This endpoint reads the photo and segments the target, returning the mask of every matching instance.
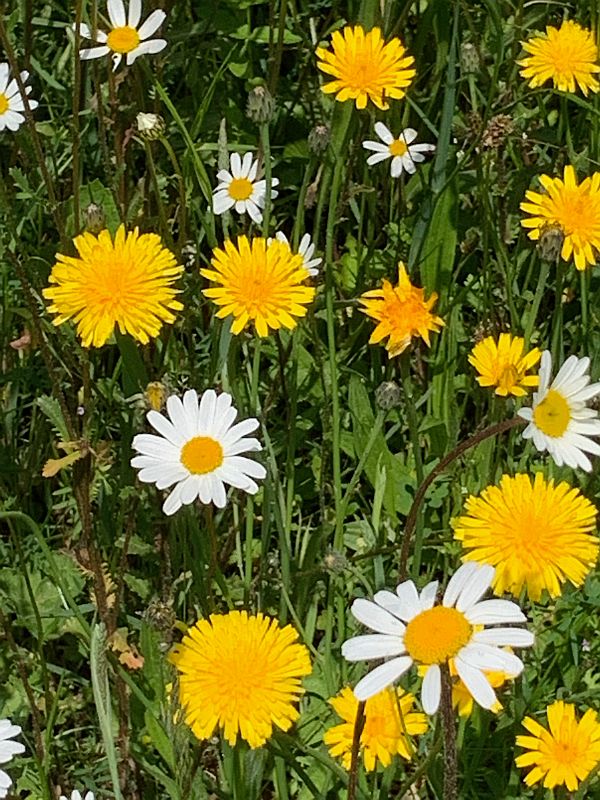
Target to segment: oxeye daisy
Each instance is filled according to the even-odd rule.
[[[297,324],[297,318],[306,315],[307,305],[314,299],[315,289],[302,283],[308,278],[302,255],[292,253],[289,245],[277,240],[268,241],[261,237],[250,240],[245,236],[237,238],[237,245],[230,241],[226,241],[222,250],[217,248],[213,251],[212,265],[214,269],[202,269],[200,274],[221,286],[203,290],[204,294],[221,307],[215,316],[222,318],[233,316],[232,333],[239,334],[248,323],[252,322],[259,336],[267,336],[270,328],[277,330],[281,328],[293,329]]]
[[[600,72],[600,68],[597,64],[598,52],[593,33],[572,20],[565,20],[559,29],[547,25],[545,35],[535,36],[521,43],[528,56],[517,63],[524,68],[519,73],[529,81],[529,85],[533,88],[540,86],[551,78],[555,88],[561,91],[575,93],[577,84],[586,97],[590,91],[597,92],[600,86],[594,74]]]
[[[560,595],[566,580],[579,587],[598,559],[599,541],[595,533],[596,507],[579,492],[564,481],[556,485],[552,479],[548,481],[538,472],[533,480],[528,474],[504,475],[498,486],[488,486],[479,497],[468,496],[465,506],[466,514],[453,521],[454,535],[462,544],[466,552],[464,558],[483,564],[490,564],[496,568],[493,589],[496,594],[508,592],[519,598],[524,586],[531,600],[539,600],[544,589],[553,597]]]
[[[520,409],[518,414],[529,423],[523,433],[525,439],[531,438],[538,452],[548,451],[558,466],[565,465],[591,472],[592,465],[585,453],[600,454],[600,445],[589,437],[600,435],[600,422],[597,411],[585,405],[588,401],[600,394],[600,383],[591,384],[588,372],[590,361],[588,357],[580,358],[571,355],[561,367],[551,385],[552,359],[549,350],[542,353],[538,392],[533,393],[533,407]]]
[[[232,611],[224,615],[214,614],[190,627],[182,642],[173,648],[169,658],[179,671],[179,698],[188,724],[199,740],[208,739],[219,727],[228,743],[235,745],[238,735],[253,748],[260,747],[272,736],[274,726],[286,732],[300,715],[295,704],[303,693],[302,678],[310,674],[311,667],[308,649],[297,641],[298,634],[291,624],[281,628],[276,620],[259,613],[253,617],[245,611]]]
[[[52,269],[49,279],[51,286],[43,290],[44,297],[52,301],[48,311],[57,315],[53,323],[58,326],[70,319],[74,319],[84,346],[101,346],[106,343],[117,325],[121,333],[129,334],[144,344],[158,335],[163,323],[172,323],[175,319],[173,312],[184,308],[175,298],[179,291],[171,286],[183,271],[183,267],[177,265],[175,256],[163,246],[159,236],[151,233],[140,235],[137,228],[127,234],[122,224],[113,240],[108,230],[103,230],[96,236],[87,231],[73,240],[80,257],[74,257],[57,254],[57,262]]]
[[[0,63],[0,132],[6,128],[11,131],[16,131],[25,120],[23,99],[18,86],[16,79],[10,79],[10,68],[8,63]],[[36,101],[28,98],[29,107],[32,111],[39,105]],[[29,76],[28,72],[24,71],[20,73],[21,81],[25,84]],[[25,91],[29,97],[32,87],[26,86]]]
[[[549,730],[541,725],[531,717],[525,717],[522,723],[530,735],[520,735],[516,737],[517,745],[529,751],[516,758],[516,766],[524,768],[533,767],[524,778],[528,787],[543,780],[543,787],[550,789],[564,784],[570,793],[577,791],[578,787],[600,763],[600,723],[596,711],[589,708],[578,722],[574,705],[557,700],[546,708]]]
[[[523,668],[522,660],[500,647],[530,647],[534,640],[533,634],[521,628],[506,627],[485,629],[488,625],[526,622],[526,618],[515,603],[502,600],[480,601],[494,579],[494,568],[469,562],[461,566],[450,579],[441,604],[436,604],[437,581],[428,584],[419,595],[413,581],[401,582],[395,593],[385,590],[376,593],[373,601],[357,598],[350,609],[357,620],[375,632],[347,640],[342,647],[342,654],[349,661],[366,661],[392,657],[360,680],[354,690],[357,699],[364,701],[391,685],[414,664],[424,668],[421,701],[427,715],[437,712],[441,694],[441,664],[451,664],[477,703],[487,709],[496,708],[497,699],[486,673],[500,670],[511,676],[518,676]]]
[[[15,755],[19,755],[25,752],[25,748],[23,744],[19,742],[13,741],[15,737],[21,734],[21,727],[17,725],[12,725],[9,719],[0,719],[0,764],[5,764],[11,761]],[[4,770],[0,769],[0,798],[6,797],[13,780]]]
[[[556,231],[563,236],[560,254],[563,260],[567,261],[573,258],[576,268],[581,271],[585,269],[587,264],[594,265],[600,248],[600,173],[596,172],[578,185],[574,168],[569,165],[564,168],[563,179],[542,175],[539,180],[546,192],[542,194],[532,191],[526,191],[526,200],[520,204],[521,210],[533,216],[521,221],[522,226],[529,229],[528,237],[535,241],[545,238],[548,231]]]
[[[297,252],[302,256],[305,269],[311,277],[317,276],[319,271],[318,268],[322,262],[322,257],[313,258],[315,250],[315,244],[311,242],[310,234],[305,233],[300,242]],[[275,238],[279,241],[289,246],[291,251],[291,246],[287,238],[283,232],[277,232]]]
[[[416,170],[416,164],[425,160],[424,153],[435,151],[435,145],[414,143],[417,137],[417,132],[411,128],[404,129],[396,139],[386,125],[381,122],[375,122],[375,132],[382,141],[380,142],[368,140],[363,142],[363,148],[375,152],[367,158],[367,165],[374,165],[391,157],[391,176],[395,178],[400,176],[403,170],[410,174],[414,174]]]
[[[80,27],[80,37],[99,43],[96,47],[80,49],[80,58],[84,60],[102,57],[112,52],[113,69],[117,68],[125,55],[127,65],[131,65],[141,55],[158,53],[166,47],[167,43],[165,39],[151,39],[165,19],[166,13],[161,10],[154,10],[140,26],[142,11],[142,0],[129,0],[128,12],[122,0],[107,0],[107,11],[112,26],[108,34],[100,30],[92,31],[89,26],[82,23]]]
[[[403,263],[399,263],[399,281],[396,287],[384,279],[382,289],[368,291],[361,296],[360,301],[365,308],[359,309],[378,323],[369,340],[370,344],[376,344],[389,337],[386,347],[390,358],[399,355],[407,348],[414,336],[419,336],[430,346],[429,332],[439,332],[444,323],[442,319],[432,314],[431,310],[437,299],[437,294],[433,292],[426,302],[423,289],[412,285]]]
[[[73,790],[70,796],[62,795],[60,796],[60,800],[94,800],[95,796],[93,792],[88,790],[84,796],[77,790]]]
[[[256,180],[258,172],[258,160],[253,160],[252,153],[247,152],[242,159],[238,153],[232,153],[230,157],[230,171],[224,169],[217,172],[217,178],[220,182],[213,193],[213,209],[215,214],[221,214],[234,207],[237,213],[248,213],[252,220],[258,224],[262,223],[262,216],[261,209],[264,208],[267,191],[265,180]],[[271,178],[271,187],[277,186],[279,182],[277,178]],[[271,199],[277,197],[278,192],[271,188],[270,195]]]
[[[393,689],[387,688],[366,700],[364,713],[365,721],[360,740],[360,749],[366,771],[373,771],[379,761],[383,767],[389,766],[394,756],[399,755],[407,760],[411,760],[413,749],[407,737],[425,733],[428,727],[426,715],[413,710],[415,698],[412,694],[406,693],[401,688]],[[323,739],[330,751],[331,757],[340,758],[344,767],[350,769],[355,720],[358,707],[358,701],[350,687],[345,687],[338,695],[328,701],[343,722],[329,728],[325,733]]]
[[[333,52],[321,47],[317,48],[318,68],[327,74],[333,76],[334,80],[322,86],[324,93],[335,93],[338,101],[354,100],[357,109],[364,109],[369,99],[380,109],[385,110],[389,108],[388,99],[399,99],[405,96],[406,90],[417,71],[413,68],[414,58],[408,55],[401,41],[395,37],[385,44],[380,28],[376,27],[366,33],[361,25],[345,27],[342,32],[336,30],[332,35],[332,44]]]
[[[468,358],[469,362],[479,374],[477,380],[481,387],[495,387],[495,394],[505,397],[511,395],[518,397],[526,395],[529,389],[538,385],[540,376],[525,374],[538,363],[541,357],[541,352],[536,347],[524,354],[524,339],[520,337],[514,337],[508,333],[501,333],[497,342],[491,335],[475,345]]]
[[[254,479],[264,479],[266,472],[264,466],[239,454],[260,451],[262,447],[256,438],[244,438],[259,426],[258,419],[250,418],[233,425],[238,412],[232,405],[232,396],[224,392],[218,395],[212,389],[204,392],[199,399],[195,390],[186,391],[181,401],[175,394],[168,397],[166,405],[169,419],[152,409],[147,414],[147,421],[161,435],[139,434],[134,437],[132,447],[139,453],[131,461],[131,465],[140,470],[138,477],[142,482],[154,483],[159,490],[177,484],[163,503],[163,510],[166,515],[171,515],[197,498],[204,504],[214,503],[219,509],[226,505],[225,483],[254,495],[259,489]]]

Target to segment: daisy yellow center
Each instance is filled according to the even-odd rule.
[[[243,201],[248,199],[252,195],[253,189],[253,185],[248,178],[234,178],[229,185],[228,190],[230,197],[237,201]]]
[[[402,156],[406,154],[408,150],[408,146],[404,141],[400,139],[396,139],[389,145],[389,149],[392,156]]]
[[[453,657],[470,641],[473,629],[463,613],[454,608],[449,608],[442,606],[436,606],[431,609],[421,612],[408,623],[404,637],[404,643],[407,651],[414,661],[424,664],[440,664],[446,662]]]
[[[555,438],[559,438],[563,436],[567,429],[571,416],[569,404],[562,394],[555,390],[550,389],[545,397],[537,406],[533,412],[533,419],[535,424],[540,431],[546,435]]]
[[[211,437],[201,436],[197,436],[188,441],[182,448],[180,458],[181,462],[186,469],[193,474],[206,474],[212,472],[219,467],[223,463],[224,457],[223,449],[220,443]]]
[[[7,98],[5,94],[1,93],[0,94],[0,115],[1,115],[5,114],[7,110],[8,112],[9,107],[9,103]]]
[[[107,45],[112,51],[123,54],[133,51],[140,43],[140,37],[137,30],[129,25],[117,27],[110,31],[107,38]]]

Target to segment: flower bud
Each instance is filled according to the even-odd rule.
[[[330,139],[330,128],[324,124],[317,124],[310,132],[308,136],[308,142],[310,150],[316,155],[322,155],[328,147]]]
[[[380,384],[376,390],[375,395],[376,403],[380,409],[386,411],[398,406],[401,402],[402,392],[399,385],[393,381],[385,381]]]
[[[148,141],[156,140],[163,135],[165,128],[165,122],[163,118],[157,114],[141,112],[137,114],[136,121],[137,131],[141,137]]]
[[[248,97],[246,114],[252,121],[258,124],[269,122],[272,118],[276,102],[265,85],[260,85],[253,88],[249,93]]]
[[[104,210],[102,206],[94,203],[92,203],[84,210],[84,222],[86,230],[92,234],[96,235],[106,228],[106,220]]]

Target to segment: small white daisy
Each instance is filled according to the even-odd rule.
[[[13,724],[7,719],[0,719],[0,763],[4,764],[10,762],[14,756],[26,752],[23,743],[12,741],[15,737],[21,734],[21,727]],[[5,798],[12,783],[12,780],[8,774],[0,769],[0,798]]]
[[[412,144],[417,136],[417,132],[411,128],[404,129],[396,139],[386,125],[379,121],[375,125],[375,131],[382,141],[380,142],[368,140],[363,142],[363,147],[368,150],[374,151],[374,154],[368,157],[367,164],[373,165],[391,157],[391,176],[395,178],[400,176],[403,170],[410,174],[414,174],[416,170],[416,163],[424,161],[425,157],[423,153],[435,151],[435,145],[429,144]]]
[[[311,241],[310,234],[305,233],[302,238],[297,252],[303,257],[304,266],[310,276],[315,277],[319,272],[318,268],[322,261],[321,257],[313,258],[315,246]],[[276,236],[277,240],[289,246],[291,252],[291,246],[285,234],[277,231]]]
[[[600,436],[600,422],[597,411],[586,406],[586,402],[600,394],[600,383],[589,384],[591,379],[588,373],[590,359],[571,356],[565,361],[551,385],[552,359],[549,351],[544,351],[541,359],[538,390],[533,395],[532,408],[521,408],[517,414],[530,423],[523,432],[524,439],[533,439],[534,445],[539,452],[548,451],[558,466],[565,464],[570,467],[591,471],[592,465],[585,452],[600,456],[600,445],[588,437]]]
[[[255,223],[260,224],[262,220],[261,210],[266,203],[266,180],[256,180],[258,172],[258,160],[253,160],[252,153],[247,152],[242,159],[238,153],[232,153],[230,157],[230,171],[223,169],[217,173],[218,184],[213,194],[213,209],[215,214],[221,214],[235,206],[235,212],[242,214],[247,212]],[[279,182],[277,178],[271,178],[272,187],[277,186]],[[279,193],[271,188],[271,198],[276,198]]]
[[[94,800],[95,797],[93,792],[89,791],[82,797],[81,793],[77,790],[73,790],[71,794],[70,798],[64,795],[60,795],[60,800]]]
[[[23,99],[20,93],[16,79],[10,80],[10,68],[8,63],[0,63],[0,132],[7,128],[12,131],[17,131],[18,129],[25,120]],[[29,77],[29,72],[24,71],[19,74],[24,85]],[[28,99],[29,105],[32,110],[38,107],[38,103],[34,100]],[[31,91],[31,87],[28,86],[24,88],[28,96]]]
[[[533,634],[521,628],[505,627],[485,629],[486,625],[526,622],[526,618],[515,602],[500,600],[479,601],[491,585],[495,570],[492,566],[468,562],[458,569],[448,583],[441,606],[435,604],[438,582],[429,583],[420,594],[411,580],[398,585],[395,594],[386,590],[375,593],[374,602],[364,599],[355,600],[351,609],[353,617],[377,633],[355,637],[343,643],[342,653],[348,661],[357,661],[392,658],[367,674],[355,687],[354,693],[358,700],[364,701],[392,684],[415,663],[423,668],[422,707],[427,714],[436,713],[441,695],[441,664],[448,663],[456,672],[478,704],[487,709],[496,709],[497,698],[485,673],[500,671],[514,678],[522,672],[523,664],[519,658],[501,647],[530,647],[534,641]]]
[[[226,505],[225,483],[252,494],[259,491],[254,479],[264,479],[266,471],[263,465],[239,454],[259,451],[263,448],[257,439],[245,437],[259,426],[258,419],[250,418],[233,425],[238,412],[232,405],[232,396],[224,392],[218,395],[212,389],[204,392],[199,399],[195,390],[187,390],[181,399],[173,395],[168,398],[166,405],[170,420],[153,409],[147,413],[147,420],[160,435],[138,434],[133,439],[133,448],[140,453],[131,460],[131,465],[140,470],[139,479],[143,482],[154,483],[159,490],[177,484],[163,503],[164,514],[171,515],[197,498],[204,504],[214,503],[219,509]]]
[[[158,53],[166,47],[167,43],[165,39],[151,39],[165,19],[166,13],[161,10],[154,10],[143,24],[139,25],[142,13],[142,0],[130,0],[127,14],[123,0],[107,0],[107,10],[112,27],[108,34],[98,29],[94,36],[89,26],[82,23],[80,27],[80,37],[100,43],[97,47],[80,49],[80,58],[84,60],[103,57],[111,52],[114,65],[113,69],[117,68],[125,54],[127,65],[131,65],[141,55]]]

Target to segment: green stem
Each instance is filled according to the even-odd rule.
[[[365,702],[359,702],[357,708],[354,724],[349,777],[347,800],[355,800],[358,781],[358,770],[360,750],[360,742],[365,723]]]
[[[80,124],[79,118],[81,85],[81,60],[79,56],[80,34],[80,27],[82,20],[83,0],[77,0],[75,14],[74,80],[73,89],[72,116],[72,183],[73,205],[76,235],[80,233]]]
[[[543,294],[545,290],[550,267],[550,263],[546,260],[542,260],[538,281],[533,301],[531,305],[525,329],[524,336],[526,347],[529,346],[532,332],[536,323],[537,315]],[[535,259],[536,255],[533,253],[531,258]]]
[[[145,141],[146,156],[151,179],[153,184],[157,205],[163,239],[171,246],[173,244],[166,213],[160,191],[154,158],[150,142]]]
[[[185,243],[186,239],[186,192],[184,179],[178,159],[168,139],[163,136],[161,142],[168,154],[177,177],[179,196],[179,231],[178,240],[180,248]]]
[[[587,268],[580,272],[581,313],[581,343],[583,352],[586,353],[588,349],[589,335],[588,325],[589,323],[589,298],[590,276],[590,270]]]
[[[245,532],[245,563],[244,567],[245,601],[249,601],[252,578],[254,519],[254,500],[252,496],[248,494],[246,509]],[[260,406],[258,398],[258,394],[260,373],[260,361],[262,342],[261,337],[256,337],[255,342],[251,379],[250,408],[250,413],[259,415],[260,411]]]
[[[268,237],[271,211],[272,172],[271,153],[270,145],[269,128],[268,123],[264,123],[260,126],[263,155],[265,170],[265,179],[266,185],[265,204],[263,214],[262,232],[264,237]]]

